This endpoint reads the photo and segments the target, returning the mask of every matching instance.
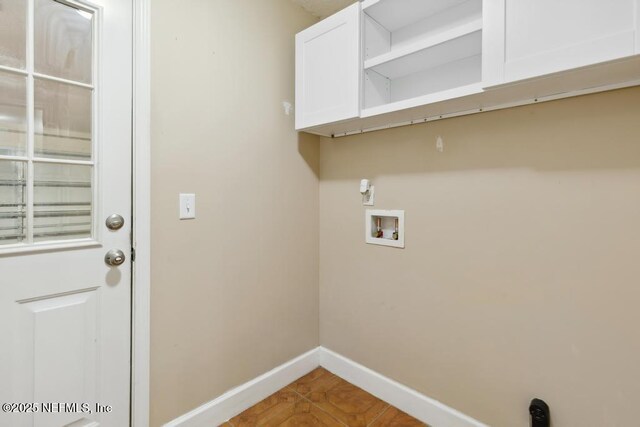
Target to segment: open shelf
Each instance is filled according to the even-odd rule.
[[[394,79],[401,78],[422,71],[442,66],[446,64],[458,61],[465,58],[481,55],[482,45],[482,33],[480,29],[457,38],[446,41],[388,61],[384,61],[367,67],[365,63],[365,69],[374,71],[390,79]]]
[[[365,10],[363,18],[364,34],[364,60],[378,62],[405,55],[465,34],[482,29],[482,0],[437,0],[433,3],[425,0],[419,0],[420,6],[416,6],[417,10],[406,9],[397,3],[407,3],[409,0],[379,0],[376,6]],[[369,11],[375,11],[379,8],[390,8],[391,12],[382,16],[370,15]],[[392,17],[398,14],[407,14],[407,19],[401,20],[408,23],[403,26],[397,26],[399,20]],[[439,7],[434,10],[433,4]],[[425,9],[430,13],[425,15]],[[413,18],[409,23],[408,17]]]
[[[363,112],[391,111],[421,100],[439,99],[443,96],[455,96],[459,92],[465,95],[476,90],[482,80],[482,33],[483,27],[482,0],[368,0],[363,2],[364,14],[364,93],[362,103]]]
[[[466,97],[479,94],[483,92],[483,86],[480,82],[467,85],[455,87],[451,89],[447,89],[401,100],[382,103],[372,107],[364,108],[361,112],[361,117],[366,118],[409,109],[426,105],[430,105],[444,102],[450,100]],[[451,111],[444,110],[433,114],[450,114]]]
[[[391,32],[407,27],[424,19],[441,13],[452,8],[468,2],[468,0],[370,0],[363,2],[362,6],[365,13],[381,25]]]
[[[439,33],[429,36],[410,44],[405,45],[369,59],[365,60],[364,69],[373,69],[401,58],[416,54],[413,60],[415,62],[419,62],[420,58],[417,54],[422,54],[426,57],[433,57],[438,52],[428,52],[427,50],[447,42],[469,35],[476,33],[480,33],[482,29],[482,18],[478,19]],[[477,51],[477,45],[471,47]],[[481,45],[481,37],[479,41]]]
[[[400,58],[371,67],[364,72],[364,93],[363,106],[364,110],[387,105],[393,112],[393,107],[399,107],[396,103],[413,99],[420,99],[424,102],[429,99],[424,97],[436,94],[446,94],[452,97],[457,96],[456,89],[460,89],[465,96],[469,86],[481,88],[482,74],[482,31],[477,31]]]

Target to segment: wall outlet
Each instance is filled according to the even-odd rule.
[[[366,206],[374,206],[375,202],[375,186],[371,185],[369,188],[368,192],[363,195],[363,205]]]
[[[181,193],[179,196],[179,217],[181,220],[188,219],[195,219],[196,215],[195,194],[191,193]]]

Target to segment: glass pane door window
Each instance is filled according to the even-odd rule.
[[[84,242],[95,238],[96,158],[96,56],[97,9],[76,0],[0,0],[0,252],[14,249],[60,243]]]

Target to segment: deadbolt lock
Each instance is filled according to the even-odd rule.
[[[106,219],[105,223],[107,228],[111,230],[118,230],[123,227],[123,226],[125,222],[124,218],[120,215],[116,214],[112,214]]]

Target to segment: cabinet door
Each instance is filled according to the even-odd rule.
[[[358,117],[360,112],[360,80],[361,68],[360,39],[360,4],[356,3],[329,17],[296,35],[296,130]]]
[[[576,68],[625,57],[639,53],[637,45],[640,40],[638,33],[640,0],[502,0],[494,0],[487,5],[485,30],[487,58],[491,63],[485,65],[485,81],[487,85],[518,80]]]

